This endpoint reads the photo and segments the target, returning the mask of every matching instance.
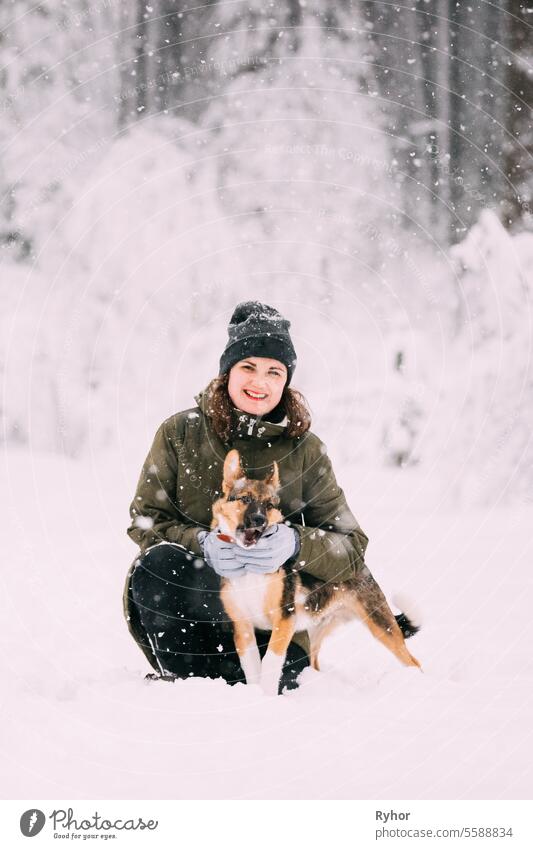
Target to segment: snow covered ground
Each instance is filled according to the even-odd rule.
[[[55,455],[10,449],[3,457],[1,498],[3,567],[0,597],[2,686],[1,753],[5,765],[4,798],[188,799],[192,798],[439,799],[528,799],[532,784],[531,720],[533,693],[533,663],[531,651],[532,527],[533,507],[526,502],[492,509],[451,512],[420,488],[420,472],[412,469],[342,480],[349,501],[371,539],[367,561],[388,596],[400,589],[418,601],[424,613],[424,628],[409,644],[424,666],[424,673],[400,667],[360,626],[348,626],[324,647],[322,674],[307,670],[300,689],[276,699],[265,698],[256,687],[229,687],[221,681],[191,680],[169,684],[145,683],[146,662],[129,635],[120,610],[124,575],[136,551],[124,532],[138,466],[110,454],[76,461]]]
[[[504,176],[518,107],[499,91],[496,53],[487,76],[484,32],[492,32],[495,5],[453,43],[470,58],[459,107],[444,84],[434,87],[437,120],[461,128],[461,144],[414,109],[426,63],[416,51],[441,50],[449,31],[424,31],[421,45],[404,36],[416,26],[401,6],[393,46],[384,16],[386,99],[373,78],[372,14],[356,19],[355,4],[308,4],[219,3],[191,9],[170,28],[186,38],[169,46],[170,4],[149,5],[142,25],[136,4],[15,0],[0,7],[4,69],[0,81],[0,305],[0,430],[2,446],[0,602],[2,792],[10,798],[465,798],[526,798],[531,795],[531,533],[533,513],[533,239],[526,166],[512,166],[524,221],[504,230],[512,183],[500,198],[495,170]],[[420,604],[426,623],[410,644],[425,673],[401,668],[360,626],[347,627],[324,647],[321,675],[307,670],[299,691],[268,700],[256,689],[197,679],[166,685],[145,683],[146,662],[127,631],[121,608],[122,585],[136,550],[124,532],[136,479],[157,425],[175,410],[184,409],[215,374],[227,323],[237,302],[253,298],[275,305],[289,320],[299,359],[295,384],[309,399],[317,432],[326,442],[350,505],[371,539],[367,562],[388,596],[402,590]],[[465,239],[450,250],[445,237],[451,220]],[[496,139],[497,114],[508,137],[503,147]],[[390,122],[396,100],[406,115]],[[473,14],[457,5],[455,23]],[[478,215],[466,233],[462,215]]]

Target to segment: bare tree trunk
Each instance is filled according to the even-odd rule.
[[[505,147],[505,173],[508,179],[505,189],[505,205],[506,223],[511,224],[520,219],[525,220],[529,229],[533,229],[533,128],[531,118],[531,112],[533,105],[533,34],[527,4],[513,0],[506,0],[505,5],[509,11],[507,32],[510,54],[507,61],[505,82],[511,93],[507,111],[507,125],[513,140],[507,140]]]
[[[442,236],[449,240],[450,213],[448,209],[450,201],[449,182],[449,168],[451,143],[450,138],[450,64],[449,51],[450,37],[449,4],[448,0],[437,0],[437,17],[435,23],[435,45],[436,49],[435,62],[436,101],[435,106],[437,122],[436,127],[436,155],[434,172],[440,204],[440,218],[446,224]]]
[[[407,125],[407,133],[413,144],[413,149],[409,151],[408,164],[408,172],[415,182],[427,187],[431,185],[431,168],[428,157],[429,137],[432,122],[428,112],[426,95],[427,73],[427,63],[426,59],[427,47],[421,40],[424,29],[419,19],[419,12],[414,6],[412,11],[404,11],[406,34],[410,47],[409,69],[411,74],[411,95],[410,102],[413,108],[410,112]],[[416,218],[421,214],[420,203],[427,204],[429,213],[431,213],[431,201],[423,189],[416,191],[414,184],[410,193],[412,204],[412,214]]]
[[[149,88],[149,57],[148,26],[145,0],[137,0],[137,8],[135,38],[134,46],[135,84],[136,93],[134,99],[135,107],[138,114],[143,113],[147,109],[150,95]]]
[[[134,114],[134,102],[135,78],[133,74],[135,67],[133,63],[134,57],[133,41],[134,43],[136,8],[131,4],[121,4],[119,22],[121,34],[119,45],[118,59],[120,70],[120,88],[119,105],[117,119],[120,128],[126,127],[131,121]]]

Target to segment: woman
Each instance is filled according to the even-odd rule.
[[[289,387],[297,360],[289,331],[291,324],[273,308],[255,301],[237,305],[228,328],[229,338],[220,361],[219,375],[196,399],[198,406],[171,416],[160,426],[144,465],[130,510],[132,522],[127,533],[142,551],[129,571],[124,594],[124,608],[130,631],[160,678],[172,680],[191,676],[222,677],[230,683],[245,681],[233,643],[231,628],[219,598],[220,576],[246,571],[271,572],[295,556],[297,567],[324,581],[341,581],[364,567],[364,554],[368,540],[349,508],[335,477],[323,444],[310,430],[310,415],[302,395]],[[223,460],[231,448],[238,448],[247,477],[266,478],[276,460],[281,478],[280,509],[286,521],[256,547],[244,550],[235,545],[221,542],[210,528],[212,503],[221,495]],[[307,634],[299,633],[290,644],[280,688],[296,686],[296,677],[309,662]],[[268,633],[257,633],[261,654],[268,644]]]

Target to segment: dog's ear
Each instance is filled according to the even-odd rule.
[[[224,462],[223,479],[222,488],[223,486],[223,493],[227,496],[234,486],[236,480],[245,477],[241,467],[240,455],[236,449],[231,449],[227,455]]]
[[[279,489],[280,484],[278,464],[274,460],[272,472],[267,478],[265,482],[270,486],[272,486],[275,490]]]

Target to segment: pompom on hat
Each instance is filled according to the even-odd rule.
[[[249,357],[264,357],[278,360],[286,366],[288,374],[287,386],[290,382],[296,365],[297,356],[289,333],[290,322],[271,306],[254,301],[237,304],[228,326],[228,341],[220,360],[220,375],[226,374],[238,362]]]

